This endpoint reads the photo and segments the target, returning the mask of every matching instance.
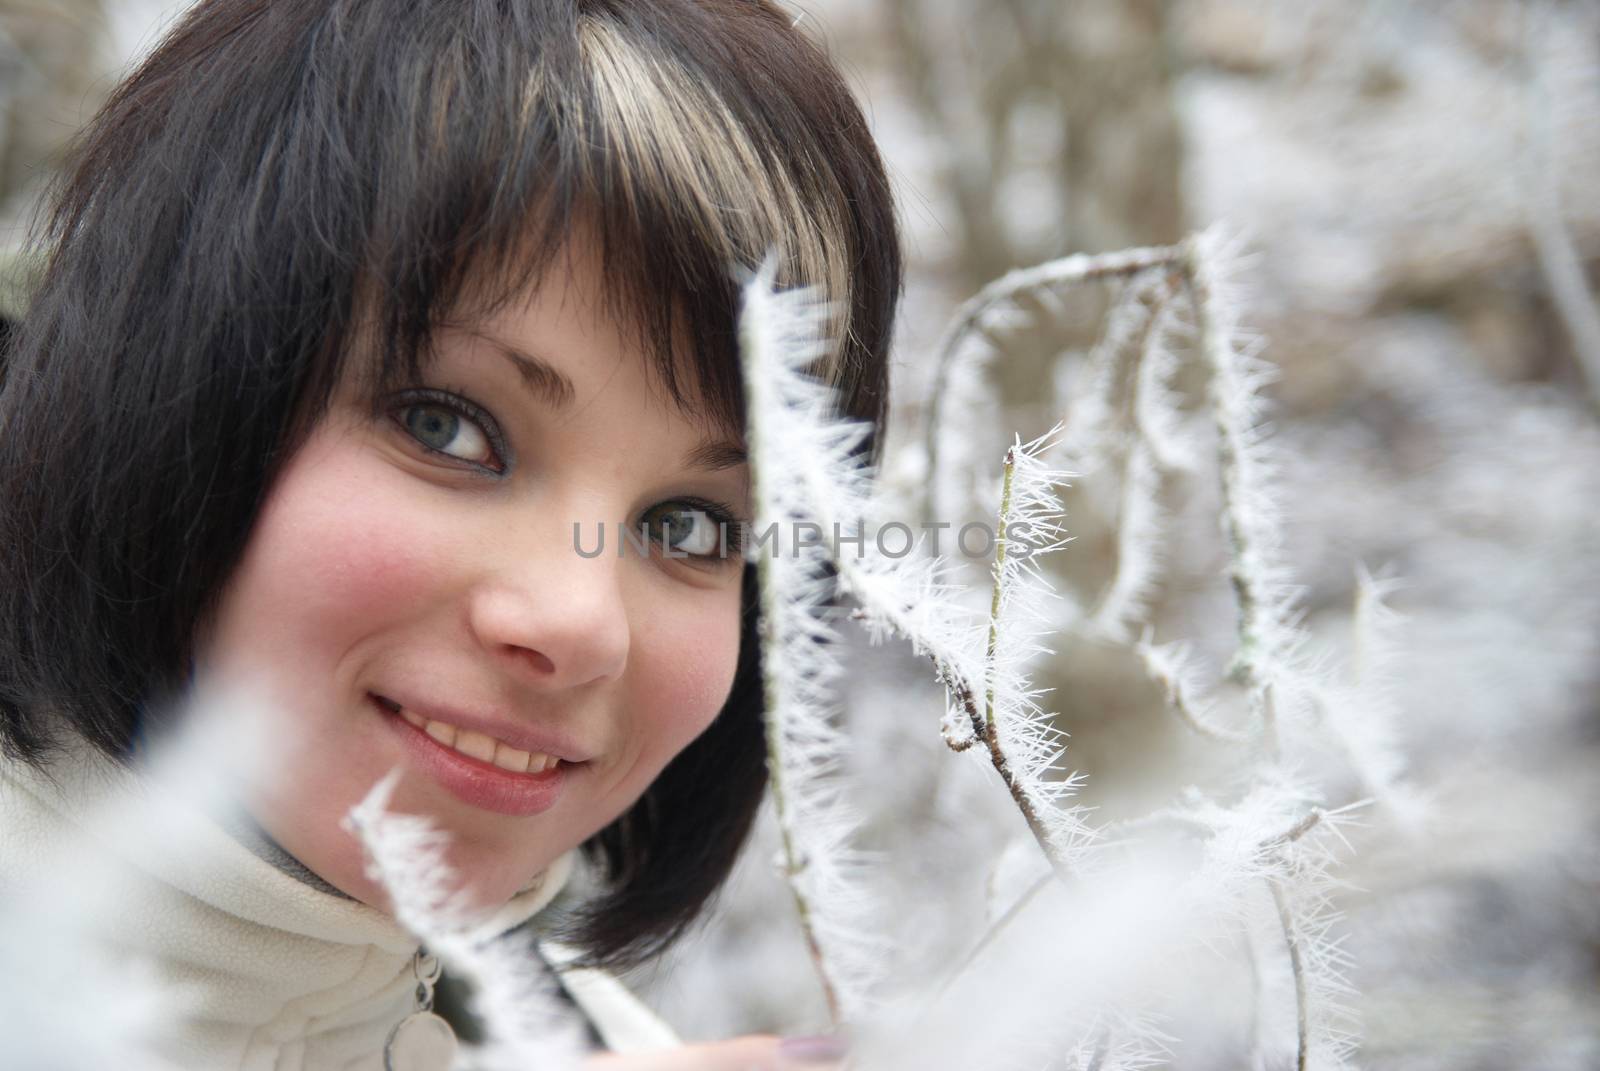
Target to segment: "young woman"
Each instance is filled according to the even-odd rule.
[[[416,945],[394,926],[342,817],[392,767],[404,771],[391,808],[429,817],[451,837],[450,861],[480,904],[517,923],[550,901],[579,851],[600,884],[571,937],[595,964],[639,962],[691,924],[730,870],[765,783],[752,583],[737,547],[720,544],[719,523],[749,519],[735,323],[739,274],[775,250],[785,283],[816,285],[837,310],[824,366],[850,415],[880,423],[900,262],[888,185],[865,123],[834,68],[780,7],[762,0],[202,0],[119,89],[83,136],[55,193],[41,249],[48,265],[6,357],[0,399],[0,745],[0,895],[20,885],[53,833],[80,825],[90,788],[124,776],[193,692],[246,683],[268,697],[279,763],[247,801],[244,828],[192,833],[204,865],[129,860],[143,881],[118,940],[200,1000],[169,1042],[187,1067],[383,1067],[385,1038],[412,1007]],[[748,1067],[781,1059],[775,1039],[746,1039],[622,1067]],[[648,526],[656,543],[645,553],[579,555],[573,531]]]

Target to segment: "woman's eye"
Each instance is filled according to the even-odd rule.
[[[467,412],[465,403],[457,404],[443,400],[425,399],[399,405],[395,411],[395,419],[413,439],[430,450],[498,472],[503,471],[504,465],[494,439],[494,434],[485,427],[487,419]]]
[[[725,514],[719,515],[706,509],[684,504],[669,504],[652,509],[646,514],[644,520],[651,538],[658,541],[677,555],[685,555],[698,558],[726,558],[730,556],[724,537],[732,538],[735,525]]]

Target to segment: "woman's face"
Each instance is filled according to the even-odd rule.
[[[497,314],[438,335],[435,361],[418,384],[389,395],[377,417],[356,388],[345,389],[273,486],[239,568],[227,585],[198,661],[201,681],[266,686],[287,758],[249,805],[263,828],[314,872],[359,899],[381,906],[387,901],[365,875],[360,847],[339,822],[390,768],[403,768],[392,809],[431,817],[452,839],[450,860],[483,905],[502,903],[557,857],[603,828],[632,804],[670,759],[710,724],[731,690],[739,646],[741,559],[736,549],[717,555],[719,509],[747,521],[748,476],[739,448],[659,394],[634,336],[603,313],[598,269],[588,251],[575,242],[541,285]],[[619,558],[617,521],[667,532],[677,557],[630,543]],[[575,550],[574,524],[589,555],[604,525],[605,553],[586,557]]]

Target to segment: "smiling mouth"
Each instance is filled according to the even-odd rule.
[[[537,775],[555,768],[564,762],[556,756],[521,750],[486,734],[424,717],[380,695],[373,694],[372,698],[384,710],[401,718],[424,733],[437,744],[460,755],[494,766],[509,773]]]

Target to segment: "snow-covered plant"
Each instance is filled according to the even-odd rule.
[[[114,765],[80,740],[65,744],[69,760],[44,774],[17,765],[3,792],[35,795],[29,808],[53,815],[51,828],[34,825],[5,830],[14,862],[30,861],[25,879],[0,889],[0,960],[8,975],[0,990],[0,1027],[6,1066],[48,1068],[117,1067],[140,1071],[172,1068],[172,1024],[188,1021],[207,996],[173,979],[166,964],[153,961],[124,932],[129,928],[168,924],[158,914],[170,906],[168,882],[203,885],[211,854],[225,840],[242,792],[278,758],[268,710],[251,693],[233,691],[192,697],[178,721],[183,729],[150,742],[128,770]]]
[[[1053,867],[1065,875],[1092,836],[1078,811],[1064,804],[1077,782],[1062,766],[1062,736],[1039,706],[1025,668],[1048,650],[1041,644],[1051,618],[1039,603],[1050,592],[1037,568],[1037,557],[1060,546],[1056,486],[1064,476],[1041,463],[1055,433],[1008,449],[995,531],[993,582],[988,617],[978,618],[955,597],[946,565],[933,557],[890,556],[872,535],[857,541],[854,554],[842,553],[838,535],[850,523],[875,530],[879,512],[860,456],[867,426],[839,417],[833,392],[813,374],[824,343],[825,309],[805,292],[776,292],[768,268],[746,284],[741,315],[756,531],[796,531],[809,524],[835,539],[785,551],[780,542],[756,556],[761,598],[770,776],[786,872],[832,1014],[862,1008],[872,979],[888,961],[858,909],[872,899],[861,883],[869,872],[848,844],[854,818],[843,799],[839,762],[845,744],[834,718],[830,688],[837,676],[836,593],[854,600],[853,616],[873,639],[901,636],[930,661],[947,690],[946,739],[958,751],[980,742]]]
[[[967,395],[996,354],[992,333],[1023,318],[1022,299],[1104,281],[1123,285],[1062,425],[1024,445],[1018,436],[1001,465],[988,615],[975,615],[938,559],[888,559],[866,539],[855,554],[759,557],[768,676],[769,757],[789,879],[826,986],[832,986],[849,953],[870,964],[871,941],[850,941],[835,920],[870,897],[858,856],[850,851],[840,757],[844,744],[830,706],[837,597],[850,597],[870,637],[901,636],[931,661],[949,700],[941,730],[951,749],[985,754],[1007,788],[1048,866],[980,938],[938,994],[969,988],[967,975],[1016,981],[1015,962],[996,975],[994,946],[1006,928],[1039,932],[1065,895],[1083,917],[1113,929],[1132,902],[1144,905],[1143,931],[1235,950],[1256,979],[1255,1060],[1275,1063],[1282,1033],[1265,1024],[1291,1022],[1295,1066],[1347,1067],[1355,1030],[1343,1003],[1345,966],[1328,897],[1339,830],[1356,798],[1336,799],[1321,755],[1337,751],[1366,796],[1400,813],[1402,761],[1386,726],[1379,682],[1339,673],[1309,649],[1294,584],[1284,563],[1273,450],[1261,417],[1261,390],[1271,371],[1239,321],[1235,245],[1214,229],[1170,247],[1079,257],[1009,274],[963,306],[941,342],[923,449],[929,464],[925,518],[953,504],[942,497],[976,482],[940,468],[978,454],[951,418],[951,397]],[[832,525],[874,515],[870,478],[857,461],[864,428],[839,420],[830,392],[810,375],[821,353],[822,311],[804,294],[774,293],[767,273],[747,286],[742,321],[758,530],[771,523]],[[1071,800],[1081,781],[1063,766],[1065,727],[1041,706],[1035,676],[1062,646],[1088,642],[1124,647],[1137,654],[1180,724],[1233,755],[1230,774],[1207,791],[1174,788],[1170,803],[1146,818],[1097,829]],[[1184,637],[1157,643],[1152,608],[1161,583],[1172,522],[1162,499],[1169,485],[1215,471],[1239,635],[1226,671],[1209,673]],[[1081,1066],[1145,1066],[1165,1045],[1156,991],[1053,976],[1053,1053],[1078,1052]],[[1092,480],[1118,479],[1116,568],[1092,601],[1059,600],[1038,561],[1064,544],[1059,488],[1069,466]],[[1140,855],[1158,860],[1174,895],[1153,900],[1092,894],[1151,871],[1125,864]],[[1197,362],[1208,385],[1209,429],[1181,408],[1178,374]],[[966,1021],[992,1066],[1029,1066],[1028,1045],[1002,1059],[992,1023]],[[1382,587],[1367,583],[1359,628],[1366,643],[1382,639]],[[1199,861],[1172,870],[1172,830],[1195,844]],[[1205,466],[1198,451],[1209,436],[1216,466]],[[876,1058],[898,1064],[891,1046]]]
[[[85,754],[47,776],[18,770],[7,791],[34,791],[48,808],[53,793],[62,792],[85,812],[60,840],[28,849],[38,859],[31,880],[4,890],[0,927],[0,963],[27,966],[26,984],[7,984],[0,1005],[0,1034],[5,1040],[8,1067],[168,1069],[172,1067],[173,1025],[188,1022],[207,995],[177,982],[117,932],[122,927],[170,924],[158,913],[170,909],[168,883],[203,885],[218,852],[245,850],[230,841],[253,785],[283,761],[271,708],[247,691],[194,696],[176,722],[182,729],[150,744],[133,770],[118,769],[80,743],[69,745]],[[372,875],[388,891],[397,921],[469,985],[486,1040],[460,1052],[454,1066],[464,1070],[576,1066],[582,1049],[580,1026],[554,994],[555,982],[525,932],[500,933],[492,917],[471,907],[468,891],[445,862],[447,838],[426,819],[385,810],[397,776],[393,773],[375,786],[346,822],[368,850]]]
[[[984,662],[982,721],[972,712],[973,734],[985,743],[991,759],[1052,866],[1066,876],[1094,835],[1080,810],[1065,803],[1078,787],[1078,777],[1062,768],[1066,737],[1039,703],[1042,693],[1030,683],[1029,669],[1039,658],[1054,653],[1044,645],[1053,624],[1047,601],[1054,593],[1038,568],[1040,555],[1061,548],[1060,505],[1055,489],[1067,475],[1049,468],[1043,460],[1059,430],[1055,429],[1026,444],[1016,441],[1005,454],[997,524],[993,580]],[[960,739],[946,739],[954,749],[965,750]]]
[[[844,744],[831,713],[831,695],[839,670],[833,651],[838,638],[830,610],[832,590],[824,535],[860,518],[861,478],[850,458],[859,450],[865,431],[861,424],[835,419],[831,394],[804,373],[822,352],[824,310],[808,292],[773,293],[770,264],[747,285],[739,330],[746,371],[755,534],[772,532],[774,543],[757,552],[769,780],[782,843],[782,864],[832,1017],[859,1007],[870,987],[874,965],[881,960],[870,923],[859,912],[868,902],[859,885],[865,860],[850,846],[856,819],[840,791],[838,767]],[[816,540],[800,540],[801,525],[815,525]]]
[[[425,817],[393,813],[386,809],[401,772],[397,769],[378,782],[346,818],[346,826],[359,838],[367,854],[369,875],[389,893],[395,919],[473,991],[473,1010],[485,1029],[482,1043],[462,1048],[453,1066],[461,1071],[507,1071],[531,1067],[558,1069],[576,1067],[583,1048],[580,1024],[556,995],[556,980],[544,966],[532,936],[521,930],[502,935],[493,924],[493,915],[472,909],[471,894],[445,860],[449,838]]]

